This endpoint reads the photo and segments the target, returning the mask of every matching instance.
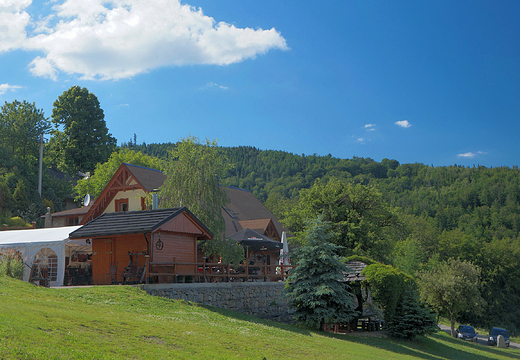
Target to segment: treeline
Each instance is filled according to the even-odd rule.
[[[249,190],[263,202],[272,206],[276,215],[283,219],[284,215],[281,204],[298,198],[300,190],[310,188],[318,178],[325,181],[332,178],[345,179],[355,184],[368,185],[379,190],[387,204],[400,209],[402,213],[428,219],[439,233],[456,229],[488,241],[496,237],[518,238],[520,227],[520,172],[517,166],[512,168],[506,167],[489,168],[483,167],[447,166],[435,167],[417,163],[413,164],[400,164],[397,160],[383,159],[380,163],[369,158],[354,157],[350,159],[341,159],[330,156],[306,155],[298,155],[282,151],[261,150],[248,146],[240,147],[221,147],[220,151],[228,157],[231,167],[224,178],[220,179],[222,185],[239,187]],[[139,145],[129,142],[121,146],[160,158],[166,158],[169,150],[175,147],[175,143]]]

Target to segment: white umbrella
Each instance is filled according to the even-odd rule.
[[[282,234],[282,238],[281,240],[283,248],[280,250],[280,264],[283,265],[290,265],[290,259],[288,255],[289,250],[288,249],[288,245],[285,231],[283,231]]]

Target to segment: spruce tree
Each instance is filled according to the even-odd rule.
[[[319,218],[312,222],[305,238],[305,245],[298,249],[291,252],[291,258],[296,260],[297,265],[291,272],[285,290],[289,306],[295,310],[294,319],[298,322],[312,327],[321,328],[324,323],[347,323],[356,316],[354,297],[349,291],[350,287],[343,281],[343,273],[346,269],[345,265],[340,261],[338,254],[339,246],[329,242],[332,235],[329,231],[330,225]]]
[[[385,327],[389,335],[398,338],[402,338],[412,340],[417,336],[434,333],[436,331],[437,327],[435,314],[420,301],[416,290],[409,284],[408,288],[404,291],[392,317]]]

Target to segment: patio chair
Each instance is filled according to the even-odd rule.
[[[116,262],[111,262],[109,266],[109,271],[106,275],[107,279],[107,284],[109,284],[113,285],[117,283],[117,271],[118,263]]]

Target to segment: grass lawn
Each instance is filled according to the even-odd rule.
[[[451,338],[442,332],[411,342],[375,337],[363,337],[352,335],[336,335],[259,319],[233,312],[180,301],[148,296],[142,291],[130,286],[102,286],[86,288],[70,288],[56,289],[38,288],[30,284],[0,276],[0,359],[260,359],[461,359],[520,359],[520,350],[501,349],[462,342]]]

